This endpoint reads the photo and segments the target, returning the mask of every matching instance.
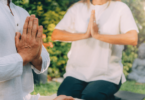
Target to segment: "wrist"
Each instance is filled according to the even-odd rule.
[[[99,40],[100,36],[100,34],[93,34],[93,36],[92,37]]]
[[[88,33],[84,33],[86,34],[83,34],[83,38],[85,39],[90,38],[90,34],[89,36]]]
[[[32,62],[37,62],[42,60],[42,57],[40,56],[35,58],[30,62],[34,63]]]
[[[29,56],[28,58],[25,54],[21,53],[20,53],[18,54],[22,57],[23,61],[23,65],[25,65],[30,62]]]

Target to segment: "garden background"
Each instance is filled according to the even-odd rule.
[[[65,72],[66,63],[68,59],[67,56],[67,54],[70,48],[71,44],[72,43],[57,42],[52,42],[51,35],[54,29],[57,24],[63,17],[67,10],[71,5],[80,0],[13,0],[13,2],[17,5],[22,7],[28,11],[30,15],[33,14],[35,14],[39,19],[39,24],[44,26],[44,34],[47,36],[43,40],[44,43],[48,43],[51,42],[53,43],[53,48],[51,47],[47,47],[47,49],[50,54],[51,62],[50,66],[48,70],[48,78],[50,81],[53,77],[54,78],[62,77]],[[122,62],[124,66],[124,73],[127,77],[128,74],[131,70],[132,64],[135,58],[137,58],[137,55],[138,47],[141,43],[145,42],[145,0],[122,0],[122,2],[124,2],[129,6],[132,11],[136,22],[138,26],[140,32],[139,35],[139,44],[136,46],[125,46],[125,51],[124,49],[123,55]],[[31,94],[35,94],[39,93],[42,95],[49,95],[54,93],[57,91],[58,87],[60,84],[56,82],[50,82],[47,84],[43,85],[35,86],[35,91]],[[145,84],[141,84],[131,81],[127,81],[121,88],[121,90],[131,91],[133,92],[145,94]]]

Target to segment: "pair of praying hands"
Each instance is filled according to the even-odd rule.
[[[95,11],[96,10],[92,10],[90,19],[87,31],[85,34],[87,38],[93,37],[99,35],[99,33],[98,30],[99,32],[98,25],[96,24]]]
[[[18,54],[19,53],[23,60],[23,65],[25,65],[30,62],[39,61],[39,59],[43,59],[41,58],[42,44],[42,38],[43,30],[43,26],[39,26],[38,22],[38,18],[35,18],[35,15],[30,15],[32,16],[27,17],[25,22],[24,24],[22,36],[21,33],[17,32],[15,38],[15,43]]]

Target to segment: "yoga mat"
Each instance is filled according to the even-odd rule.
[[[143,100],[145,97],[145,95],[143,94],[134,93],[125,91],[120,91],[116,93],[115,96],[119,98],[121,98],[121,100]]]

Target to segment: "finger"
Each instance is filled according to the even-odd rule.
[[[95,10],[93,10],[93,18],[94,24],[96,22],[95,15]]]
[[[23,34],[21,35],[26,35],[29,22],[30,18],[31,17],[27,17],[24,24],[23,29]]]
[[[26,33],[30,36],[31,36],[33,25],[33,21],[35,17],[36,16],[32,15],[31,14],[28,26],[28,33]]]
[[[38,33],[36,37],[37,39],[42,40],[43,28],[43,26],[39,26],[38,31]]]
[[[30,16],[35,18],[35,15],[33,14]]]
[[[15,38],[15,45],[17,46],[18,45],[20,41],[21,33],[17,32]]]
[[[35,18],[34,21],[32,32],[32,37],[35,38],[38,30],[38,18]]]
[[[94,11],[93,9],[91,13],[90,24],[92,25],[90,25],[92,30],[93,27],[94,19],[93,20],[94,13],[93,15]]]
[[[91,26],[92,22],[92,13],[91,11],[90,21],[89,19],[88,29],[92,29],[91,28],[92,24]]]

